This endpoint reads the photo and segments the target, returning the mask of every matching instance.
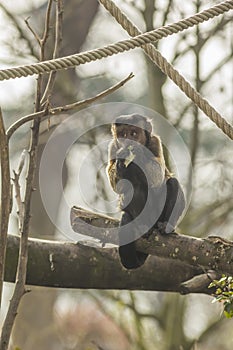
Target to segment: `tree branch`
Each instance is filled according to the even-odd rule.
[[[23,219],[24,215],[24,205],[22,197],[20,184],[19,181],[24,165],[26,156],[26,150],[22,150],[24,151],[22,152],[19,164],[17,171],[13,170],[14,176],[12,179],[14,185],[15,193],[15,197],[18,209],[18,222],[19,232],[21,232]]]
[[[202,272],[213,270],[221,274],[222,273],[233,275],[233,242],[220,238],[222,237],[212,236],[202,239],[175,233],[163,235],[154,229],[148,238],[142,237],[136,241],[136,246],[138,250],[165,259],[172,259],[174,262],[179,261],[186,264],[200,268]],[[117,227],[118,223],[118,220],[96,213],[91,212],[79,207],[73,207],[71,210],[71,224],[74,231],[100,240],[100,242],[117,244],[118,238],[113,230],[109,230],[109,228]],[[96,227],[101,227],[103,230],[96,230]]]
[[[62,33],[63,13],[63,1],[61,0],[57,0],[56,7],[56,22],[55,37],[55,41],[53,55],[53,59],[58,58],[59,56],[62,40]],[[49,75],[48,81],[42,98],[40,102],[42,107],[45,104],[47,106],[49,105],[49,101],[54,86],[55,80],[57,73],[56,71],[52,71]]]
[[[130,80],[134,77],[134,73],[130,73],[128,76],[116,84],[109,88],[101,92],[95,96],[87,99],[75,102],[74,103],[49,109],[50,110],[43,110],[39,112],[33,113],[29,115],[23,117],[18,120],[9,127],[6,133],[8,137],[8,139],[10,139],[14,132],[20,127],[26,123],[30,121],[38,118],[42,118],[42,120],[49,118],[50,116],[54,116],[62,113],[65,112],[76,109],[82,109],[91,104],[102,98],[103,98],[119,89],[119,88],[123,86]]]
[[[31,25],[30,25],[29,21],[30,17],[29,17],[24,20],[24,21],[27,27],[34,37],[39,46],[41,45],[41,41],[38,35]]]
[[[79,243],[48,241],[28,238],[28,258],[27,275],[26,284],[32,285],[61,288],[98,289],[116,289],[139,290],[151,290],[181,292],[181,283],[190,279],[202,272],[200,268],[183,263],[177,260],[163,258],[151,256],[141,268],[130,271],[123,268],[120,263],[116,247],[108,248],[103,248],[99,244],[91,242],[85,242]],[[19,245],[19,236],[8,235],[5,277],[5,281],[14,283],[16,270]],[[211,293],[206,287],[198,292]]]
[[[0,7],[11,21],[13,22],[14,26],[18,32],[19,33],[19,37],[25,41],[32,56],[37,58],[37,54],[34,49],[34,46],[30,40],[27,36],[20,24],[16,18],[16,16],[11,13],[2,3],[0,3]],[[26,20],[25,19],[26,24],[29,28],[29,26]]]
[[[17,314],[18,307],[23,296],[26,292],[25,286],[26,280],[28,256],[28,242],[30,217],[31,202],[37,159],[39,136],[39,131],[41,118],[38,118],[33,121],[31,129],[31,137],[29,149],[29,162],[26,179],[26,186],[23,204],[23,216],[20,220],[20,239],[18,260],[16,276],[16,281],[13,294],[3,325],[1,334],[0,345],[0,350],[8,350],[9,342],[15,318]],[[43,60],[44,56],[45,45],[49,34],[49,21],[52,3],[53,0],[49,0],[47,8],[45,28],[43,37],[41,41],[40,54],[40,59]],[[37,88],[35,102],[35,111],[37,112],[41,110],[40,102],[41,94],[42,75],[40,74],[37,80]]]
[[[8,228],[10,212],[11,212],[11,205],[12,201],[11,194],[10,169],[9,158],[9,149],[7,137],[5,132],[5,128],[1,109],[0,107],[0,150],[1,172],[1,197],[0,220],[0,278],[0,308],[1,306],[1,302],[3,285],[5,261],[6,247]]]
[[[121,266],[118,256],[118,249],[107,244],[107,242],[116,242],[116,237],[111,237],[109,228],[118,226],[118,221],[114,219],[74,207],[71,212],[71,221],[74,229],[83,234],[98,238],[94,233],[97,227],[103,227],[104,236],[100,232],[99,239],[104,242],[106,246],[92,240],[77,243],[48,241],[33,239],[29,239],[28,244],[29,253],[28,257],[27,284],[50,287],[71,288],[149,290],[179,292],[183,294],[188,293],[204,293],[208,294],[212,292],[208,288],[211,279],[219,277],[223,273],[233,275],[233,243],[217,237],[202,239],[176,234],[162,235],[154,231],[148,239],[142,238],[136,242],[137,250],[152,254],[141,268],[134,270],[126,270]],[[9,282],[14,281],[17,261],[19,238],[9,234],[8,238],[5,280]],[[85,231],[86,221],[92,224]]]

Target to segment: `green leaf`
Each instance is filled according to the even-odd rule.
[[[216,295],[218,295],[222,294],[222,289],[220,288],[219,287],[216,291]]]
[[[224,305],[225,305],[224,308],[224,315],[228,318],[232,318],[233,316],[233,303],[229,302],[225,302]]]

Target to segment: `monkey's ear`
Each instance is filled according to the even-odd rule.
[[[148,131],[149,134],[153,133],[152,132],[152,122],[148,119],[147,118],[145,127],[146,131]]]

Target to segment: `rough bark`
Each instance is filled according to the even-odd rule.
[[[88,242],[88,244],[49,241],[34,239],[29,239],[29,256],[28,261],[27,284],[32,285],[51,287],[90,289],[117,289],[166,291],[183,292],[181,283],[190,279],[194,276],[199,274],[203,271],[198,267],[192,266],[177,260],[160,258],[151,256],[144,265],[143,267],[133,271],[126,270],[121,267],[118,257],[117,248],[104,248],[97,244]],[[17,260],[19,240],[18,236],[8,235],[6,268],[5,273],[5,281],[14,283]],[[206,288],[202,288],[201,292],[206,292]]]
[[[160,234],[155,228],[148,238],[139,238],[136,243],[137,250],[166,259],[173,259],[174,262],[178,260],[192,266],[201,267],[203,271],[212,270],[220,273],[233,274],[233,242],[221,238],[216,236],[211,236],[202,239],[176,233],[168,234]],[[117,244],[117,236],[114,231],[108,230],[110,228],[118,226],[118,220],[91,212],[79,207],[73,207],[71,210],[71,223],[74,231],[99,239],[101,242]],[[97,230],[96,227],[101,227],[101,230]],[[85,224],[89,222],[89,226]]]
[[[208,288],[211,279],[219,277],[222,273],[233,275],[233,243],[218,237],[210,237],[203,239],[177,234],[163,235],[154,230],[148,238],[140,238],[137,242],[137,249],[147,253],[151,254],[142,268],[130,271],[122,268],[118,256],[117,248],[108,243],[116,243],[117,238],[111,235],[109,228],[118,226],[118,220],[87,211],[81,208],[74,207],[71,211],[71,222],[74,230],[100,240],[99,242],[93,240],[83,241],[78,243],[49,241],[34,239],[29,239],[29,256],[28,261],[27,284],[32,285],[51,287],[89,289],[117,289],[140,290],[169,291],[184,293],[212,293]],[[5,281],[14,282],[16,269],[19,241],[18,236],[8,235]],[[96,227],[103,227],[99,232]],[[86,222],[91,223],[87,227]]]

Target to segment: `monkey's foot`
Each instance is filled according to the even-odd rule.
[[[170,224],[168,223],[170,222],[159,222],[161,221],[157,222],[156,227],[158,230],[160,234],[169,234],[175,232],[175,228]]]
[[[149,231],[144,234],[143,234],[142,238],[144,239],[148,239],[152,233],[153,229],[152,227]]]

